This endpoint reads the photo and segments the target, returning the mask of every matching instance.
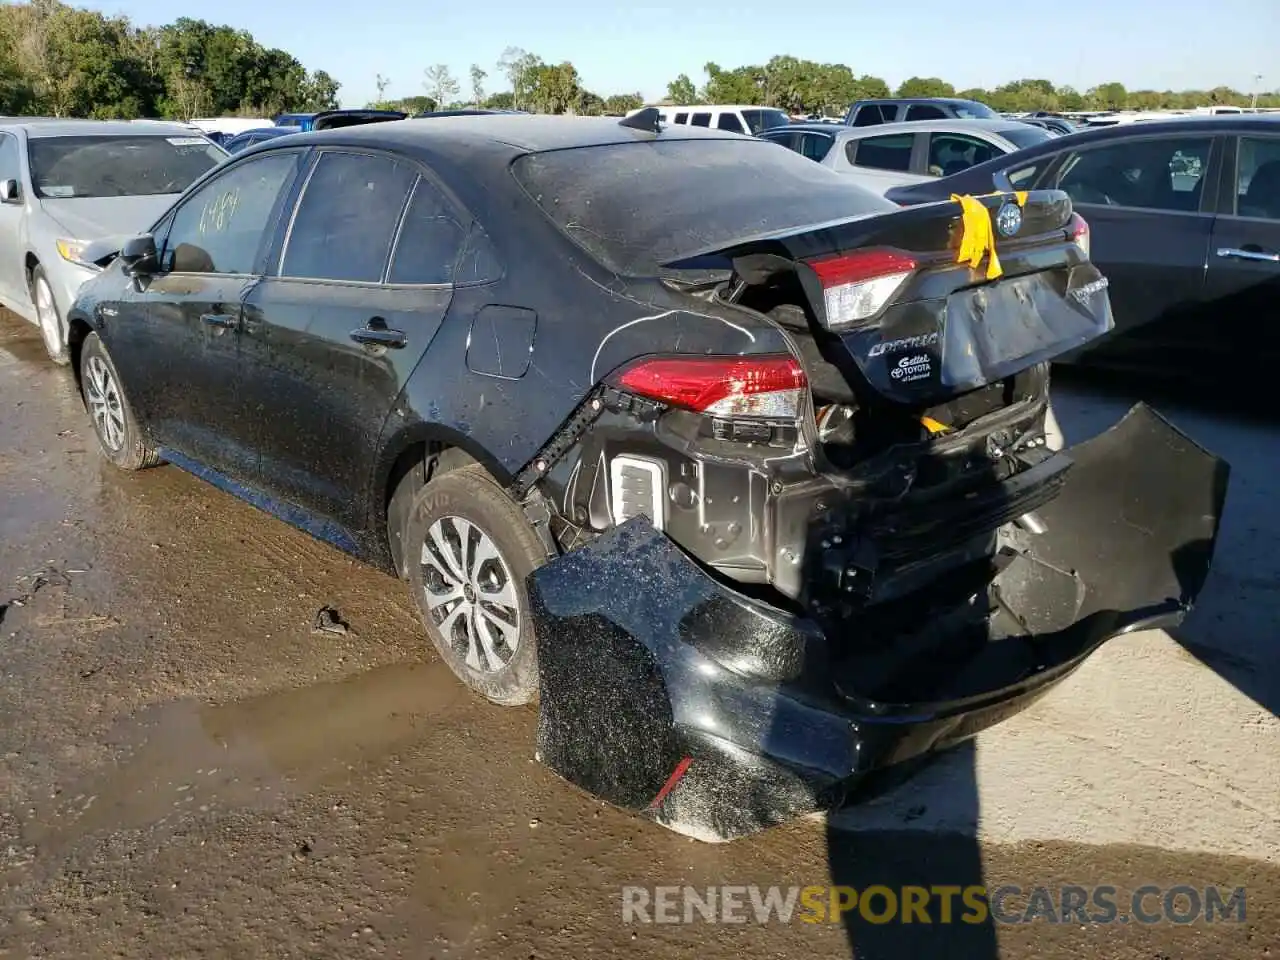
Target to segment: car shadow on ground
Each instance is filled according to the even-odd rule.
[[[974,744],[971,740],[938,755],[911,762],[872,777],[850,799],[850,805],[828,817],[826,844],[832,886],[852,888],[858,899],[842,917],[852,957],[863,960],[915,957],[947,957],[956,960],[996,960],[999,954],[995,924],[987,909],[976,910],[964,900],[965,891],[976,891],[981,902],[986,900],[984,865],[977,834],[979,803]],[[944,788],[928,790],[931,803],[943,796],[947,809],[940,814],[921,804],[901,812],[901,829],[884,826],[869,830],[857,829],[858,805],[873,802],[879,796],[900,789],[910,791],[915,778],[945,783]],[[901,901],[909,887],[928,892],[927,923],[918,913],[908,920]],[[909,822],[925,815],[942,817],[946,825],[940,830],[912,829]],[[888,914],[889,897],[897,909]]]
[[[1000,953],[996,927],[1025,905],[1015,893],[1007,899],[988,887],[978,833],[982,815],[976,765],[977,745],[972,740],[871,777],[828,820],[826,839],[831,884],[852,889],[856,899],[841,918],[853,958],[944,956],[970,960],[994,960]],[[1146,402],[1201,445],[1233,466],[1213,567],[1195,610],[1169,635],[1193,657],[1269,712],[1280,715],[1280,644],[1275,640],[1280,622],[1280,574],[1270,546],[1280,541],[1280,514],[1267,495],[1269,478],[1280,472],[1275,426],[1236,407],[1195,403],[1196,397],[1165,391],[1124,389],[1068,378],[1063,389],[1055,391],[1055,411],[1068,448],[1114,427],[1137,401]],[[902,900],[908,887],[928,891],[928,922],[909,921]],[[971,909],[963,896],[972,887],[985,909]],[[1169,558],[1176,571],[1183,566],[1183,552],[1204,546],[1189,545]]]

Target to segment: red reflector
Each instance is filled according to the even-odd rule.
[[[816,260],[808,261],[808,265],[814,270],[824,288],[854,283],[859,283],[885,276],[906,273],[916,269],[917,261],[906,254],[890,250],[872,250],[859,251]]]
[[[699,412],[706,412],[727,399],[803,389],[807,387],[807,378],[798,361],[789,354],[750,357],[701,357],[659,358],[642,360],[624,371],[618,380],[618,385],[635,394]]]
[[[1072,239],[1076,239],[1089,234],[1089,226],[1083,217],[1077,213],[1073,213],[1068,225],[1069,234]]]
[[[656,809],[681,780],[689,769],[692,761],[692,757],[684,757],[677,765],[650,804],[650,809]]]

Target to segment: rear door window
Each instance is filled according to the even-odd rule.
[[[309,178],[295,214],[281,262],[280,275],[284,277],[372,283],[381,282],[386,269],[395,233],[418,172],[407,163],[387,157],[337,153],[323,153]]]
[[[804,156],[812,160],[820,162],[825,158],[830,151],[835,139],[829,135],[821,133],[809,132],[800,135],[801,139],[799,152]]]
[[[762,139],[772,143],[778,144],[792,150],[799,152],[800,148],[799,140],[800,134],[787,131],[781,131],[777,132],[773,132],[762,135]]]
[[[695,126],[706,127],[710,127],[711,113],[694,113],[692,117],[691,125]]]
[[[448,207],[443,197],[430,182],[419,179],[401,227],[388,277],[388,283],[405,284],[441,284],[454,282],[455,268],[466,232]]]
[[[1193,212],[1199,209],[1204,174],[1208,161],[1212,141],[1210,137],[1145,137],[1103,147],[1080,151],[1067,159],[1059,173],[1057,187],[1066,192],[1075,203],[1121,206],[1177,212]]]
[[[994,158],[999,153],[994,146],[987,142],[967,135],[946,133],[936,133],[929,136],[928,173],[934,176],[949,176]]]
[[[779,109],[769,108],[765,109],[748,109],[741,111],[743,117],[751,133],[757,135],[766,130],[788,126],[791,122],[789,116],[783,111]]]
[[[866,137],[849,143],[850,162],[857,166],[892,171],[909,172],[914,145],[915,135],[910,133]]]
[[[1238,169],[1236,181],[1236,212],[1239,216],[1280,220],[1280,138],[1252,138],[1246,137],[1239,140],[1238,155]]]
[[[864,104],[858,110],[854,118],[853,126],[865,126],[876,125],[893,121],[893,110],[880,104]]]
[[[689,115],[687,112],[680,112],[675,114],[674,123],[679,124],[687,124]]]
[[[717,122],[717,128],[723,130],[741,133],[746,132],[736,113],[724,112],[719,115]]]
[[[907,121],[914,121],[940,119],[946,119],[950,116],[946,111],[933,104],[912,104],[908,107],[905,119]]]

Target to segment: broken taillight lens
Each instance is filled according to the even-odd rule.
[[[798,360],[789,355],[717,357],[711,356],[643,359],[626,368],[616,380],[618,386],[632,393],[675,406],[719,417],[750,417],[795,419],[800,416],[802,399],[808,385],[807,378]]]
[[[815,273],[823,289],[826,324],[829,329],[838,329],[874,316],[893,299],[918,265],[916,260],[907,254],[895,250],[870,249],[809,261],[808,265]]]
[[[1090,229],[1086,220],[1077,213],[1073,213],[1068,225],[1068,234],[1070,238],[1079,248],[1087,260],[1090,256]]]

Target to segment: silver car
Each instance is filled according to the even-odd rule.
[[[229,155],[209,139],[183,125],[149,121],[104,121],[4,118],[0,120],[0,304],[39,326],[50,357],[61,364],[69,362],[65,318],[81,284],[100,270],[101,266],[81,258],[88,241],[144,232],[193,181]]]
[[[859,185],[882,195],[888,188],[914,183],[959,172],[971,166],[1052,139],[1054,135],[1042,128],[1015,120],[949,119],[914,121],[859,127],[821,123],[794,124],[762,132],[761,138],[779,143],[830,168],[854,177]]]

